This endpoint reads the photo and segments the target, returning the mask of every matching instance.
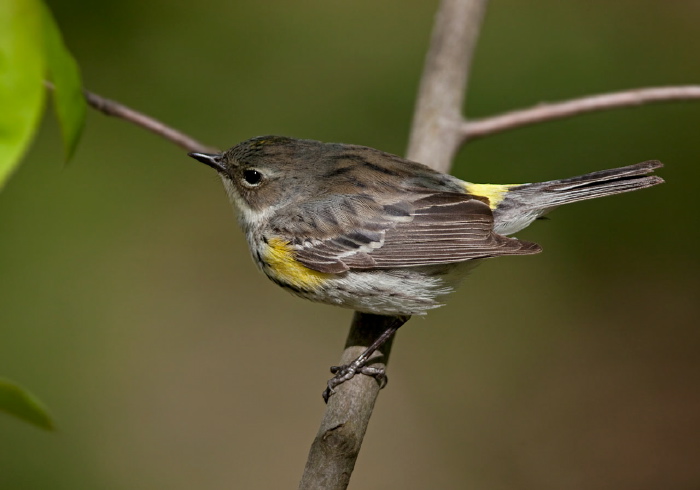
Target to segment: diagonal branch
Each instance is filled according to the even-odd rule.
[[[379,384],[373,377],[358,375],[336,388],[334,394],[329,398],[321,425],[311,447],[299,488],[306,490],[338,490],[347,488],[380,388]],[[340,364],[348,364],[364,351],[393,320],[393,317],[366,314],[355,312]],[[391,339],[372,355],[370,364],[375,367],[382,367],[387,364],[392,344]]]
[[[690,85],[635,89],[584,97],[556,103],[542,103],[530,108],[517,110],[486,118],[461,121],[460,130],[463,143],[470,140],[480,138],[513,129],[539,123],[567,118],[586,113],[661,102],[700,99],[700,85]]]
[[[150,116],[144,114],[118,102],[103,97],[87,90],[83,90],[87,103],[92,107],[106,115],[120,118],[150,131],[174,143],[189,152],[217,153],[221,150],[206,145],[180,131],[173,128]]]

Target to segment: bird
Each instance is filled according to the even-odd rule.
[[[554,209],[565,204],[647,188],[665,181],[652,173],[664,164],[654,160],[564,179],[522,184],[474,184],[396,155],[365,146],[268,135],[248,139],[219,154],[194,152],[188,155],[216,170],[237,213],[255,263],[269,279],[293,294],[312,301],[349,308],[364,313],[387,316],[405,319],[443,305],[444,298],[455,290],[471,269],[485,259],[511,255],[529,255],[541,252],[540,245],[512,236]],[[358,365],[356,371],[367,367]]]
[[[192,157],[216,169],[237,212],[255,263],[275,283],[302,298],[381,315],[420,315],[443,304],[439,299],[452,292],[470,269],[482,259],[508,255],[530,255],[542,251],[538,244],[510,237],[560,205],[649,187],[664,182],[659,176],[646,175],[663,165],[656,160],[561,180],[515,185],[474,184],[385,152],[363,146],[263,135],[243,142],[220,154],[190,153]]]

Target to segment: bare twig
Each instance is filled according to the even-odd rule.
[[[584,97],[556,103],[543,103],[530,108],[513,111],[491,117],[466,121],[462,121],[460,127],[462,142],[491,135],[520,127],[574,116],[586,113],[640,105],[657,102],[661,102],[700,99],[700,85],[690,85],[688,86],[677,86],[636,89]]]
[[[217,153],[221,150],[208,146],[152,117],[130,108],[118,102],[106,98],[86,90],[83,90],[85,97],[89,105],[106,115],[120,118],[146,129],[172,142],[190,152]]]
[[[427,56],[417,102],[407,157],[446,172],[460,143],[459,124],[468,72],[487,0],[442,0],[437,14],[430,47]],[[312,445],[299,489],[346,489],[379,391],[378,382],[365,376],[356,376],[340,386],[329,401],[318,433]],[[358,356],[386,327],[393,318],[356,313],[352,324],[340,364],[347,364]],[[383,358],[375,366],[386,365],[391,343],[382,346]]]

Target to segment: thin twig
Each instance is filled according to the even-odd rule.
[[[94,108],[106,115],[120,118],[146,129],[176,144],[189,152],[217,153],[221,150],[206,145],[150,116],[144,114],[116,101],[108,99],[87,90],[83,90],[87,103]]]
[[[543,103],[530,108],[513,111],[491,117],[461,121],[460,128],[462,142],[491,135],[525,126],[574,116],[586,113],[660,102],[700,99],[700,86],[696,85],[636,89],[584,97],[556,103]]]

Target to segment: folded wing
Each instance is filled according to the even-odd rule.
[[[328,273],[339,273],[350,270],[384,269],[452,263],[504,255],[518,255],[538,253],[541,249],[537,244],[503,236],[493,232],[493,215],[488,205],[471,195],[447,192],[421,192],[402,196],[401,200],[378,203],[372,200],[360,203],[343,201],[339,208],[337,200],[330,209],[316,208],[316,220],[323,220],[314,226],[314,230],[323,230],[322,237],[299,237],[298,227],[277,227],[280,233],[295,238],[288,241],[294,245],[296,259],[311,269]],[[335,216],[341,214],[344,218],[342,222]],[[306,209],[300,214],[305,214],[310,210]]]

